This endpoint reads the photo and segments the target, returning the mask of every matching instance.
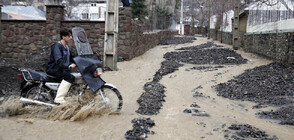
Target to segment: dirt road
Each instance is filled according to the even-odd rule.
[[[24,140],[49,139],[47,140],[55,139],[60,140],[65,139],[110,140],[118,140],[125,139],[125,133],[133,128],[131,122],[134,118],[145,117],[149,117],[155,122],[155,126],[150,129],[156,133],[153,135],[148,135],[147,139],[154,140],[172,139],[173,140],[184,140],[206,139],[210,140],[221,139],[227,139],[231,134],[227,128],[233,124],[247,124],[257,128],[269,135],[269,137],[274,138],[274,134],[278,139],[288,140],[293,139],[294,133],[294,126],[280,125],[275,120],[267,120],[258,118],[255,114],[261,110],[269,110],[275,108],[251,109],[255,104],[251,102],[235,101],[218,96],[212,88],[212,86],[225,82],[244,72],[244,70],[267,64],[272,62],[249,53],[244,53],[242,50],[236,51],[249,61],[245,64],[239,65],[228,65],[223,68],[213,71],[207,71],[191,70],[196,65],[186,64],[178,70],[165,76],[159,82],[166,87],[165,100],[159,114],[150,116],[140,115],[135,112],[139,106],[137,100],[143,92],[143,88],[144,84],[151,81],[155,73],[160,67],[163,60],[163,55],[167,52],[175,51],[175,49],[202,44],[208,41],[206,38],[197,37],[197,40],[191,43],[180,45],[174,45],[158,46],[150,50],[143,55],[128,61],[118,63],[118,71],[106,72],[102,75],[104,80],[117,86],[123,96],[124,104],[120,115],[111,115],[103,114],[100,116],[93,116],[81,121],[57,121],[35,118],[25,118],[21,116],[6,118],[0,118],[0,140],[7,140],[20,139]],[[184,110],[191,110],[197,113],[184,113]],[[193,97],[196,91],[203,94]],[[231,46],[222,44],[224,47],[231,48]]]

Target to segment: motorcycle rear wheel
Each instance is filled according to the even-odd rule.
[[[40,95],[38,94],[39,90],[39,87],[37,86],[31,86],[22,93],[22,97],[34,100],[36,100],[44,102],[53,103],[53,101],[52,97],[47,97],[50,95],[44,94]],[[41,89],[41,93],[46,93],[48,92],[47,89],[46,89],[42,87]]]
[[[106,85],[105,85],[95,93],[97,94],[95,95],[100,95],[99,91],[100,92],[101,91],[105,99],[104,101],[105,103],[109,108],[111,112],[116,112],[116,113],[120,112],[121,108],[122,110],[123,101],[122,97],[120,93],[116,88]]]

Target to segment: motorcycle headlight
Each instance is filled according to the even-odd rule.
[[[97,68],[94,74],[94,77],[98,77],[98,76],[102,75],[102,68]]]

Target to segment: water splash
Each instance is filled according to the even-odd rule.
[[[70,98],[67,98],[68,102],[65,104],[60,105],[53,108],[51,112],[49,114],[47,118],[53,120],[67,120],[76,121],[83,120],[89,116],[100,115],[110,113],[110,112],[107,107],[103,104],[102,105],[102,100],[99,96],[95,96],[91,93],[87,93],[89,94],[85,94],[82,96],[74,96]]]
[[[19,97],[17,96],[10,96],[10,97],[3,101],[3,102],[0,107],[0,117],[8,117],[18,115],[24,114],[28,111],[26,110],[22,107],[24,105],[18,102],[19,101]]]

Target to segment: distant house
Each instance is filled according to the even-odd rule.
[[[227,32],[232,32],[232,19],[234,15],[234,11],[233,10],[229,10],[229,11],[224,12],[223,15],[222,25],[216,25],[217,24],[218,16],[219,15],[214,15],[210,17],[210,29],[216,29],[217,26],[218,26],[220,31]]]
[[[9,20],[46,20],[46,13],[43,11],[42,11],[39,9],[32,6],[18,6],[4,5],[2,8],[2,19]]]
[[[75,19],[86,20],[90,20],[105,21],[106,3],[80,3],[80,4],[72,9],[72,15],[74,18]]]
[[[277,0],[268,0],[267,3],[263,3],[257,2],[249,6],[242,11],[241,12],[239,16],[240,20],[239,21],[240,29],[239,27],[240,32],[249,33],[271,32],[278,32],[293,31],[294,29],[294,16],[293,12],[294,8],[293,2],[290,1],[292,0],[275,1]]]

